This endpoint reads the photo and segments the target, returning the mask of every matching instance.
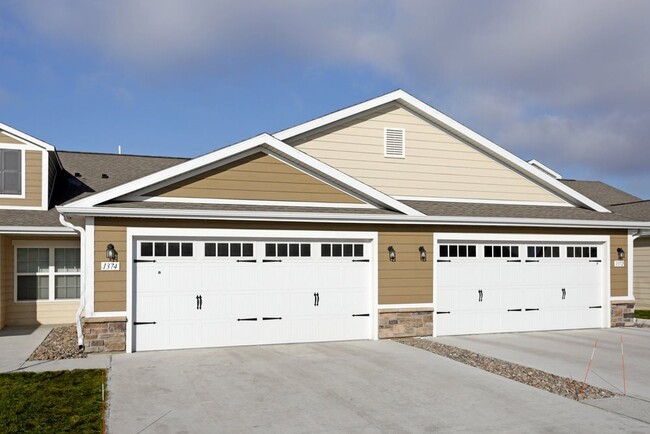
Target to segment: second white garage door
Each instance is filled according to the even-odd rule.
[[[573,242],[520,242],[486,241],[476,242],[451,240],[437,242],[436,275],[436,302],[435,329],[438,336],[448,335],[570,329],[603,327],[605,322],[603,276],[603,245],[597,243]]]
[[[137,257],[134,266],[134,350],[147,350],[345,340],[371,338],[371,265],[369,243],[361,241],[311,240],[150,239],[136,240]]]

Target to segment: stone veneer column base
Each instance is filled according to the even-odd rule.
[[[378,320],[379,328],[378,335],[380,339],[403,337],[408,337],[431,336],[433,332],[433,309],[397,308],[399,309],[379,309]]]
[[[100,318],[96,317],[94,318],[84,318],[82,321],[82,327],[84,338],[84,352],[89,353],[118,352],[124,352],[126,348],[126,317],[112,317]]]
[[[634,318],[635,304],[634,302],[618,302],[612,301],[611,306],[611,327],[624,327],[635,326]]]

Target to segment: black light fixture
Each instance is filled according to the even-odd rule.
[[[418,250],[419,250],[420,255],[420,259],[422,262],[426,262],[427,260],[427,253],[425,248],[423,247],[425,246],[419,246]]]
[[[619,261],[620,260],[624,260],[625,258],[625,252],[621,247],[617,248],[617,253]]]
[[[388,246],[389,259],[391,262],[395,262],[396,260],[396,253],[393,247],[394,246]]]
[[[116,261],[117,257],[117,253],[115,249],[113,244],[108,244],[106,248],[106,258],[110,260],[111,261]]]

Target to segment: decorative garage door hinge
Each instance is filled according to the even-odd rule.
[[[149,259],[134,259],[134,263],[155,263],[156,261],[155,259],[147,260]]]
[[[366,314],[352,314],[353,317],[369,317],[369,313],[364,313]]]
[[[156,322],[154,321],[152,322],[134,322],[133,325],[149,325],[154,324],[155,326]]]

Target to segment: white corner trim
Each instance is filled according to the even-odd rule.
[[[0,129],[3,132],[16,139],[30,143],[48,151],[55,151],[55,147],[48,143],[29,135],[0,122]]]
[[[543,164],[535,159],[533,159],[528,161],[528,165],[529,164],[541,170],[549,175],[553,176],[556,179],[562,179],[562,177],[559,173],[554,171],[547,166]]]
[[[95,275],[94,271],[95,265],[95,230],[94,217],[86,217],[85,222],[85,242],[82,248],[81,254],[85,256],[85,270],[84,268],[86,289],[85,292],[85,307],[84,312],[86,316],[94,316],[94,308],[95,290],[94,292]]]
[[[362,195],[367,200],[404,213],[408,215],[423,215],[422,213],[363,183],[278,140],[274,137],[267,134],[262,134],[248,140],[226,147],[205,155],[144,177],[121,185],[91,196],[57,208],[63,212],[68,208],[81,207],[91,207],[106,201],[130,194],[148,187],[205,167],[222,160],[234,157],[237,159],[242,154],[257,149],[268,154],[283,157],[310,169],[343,186],[345,190],[349,189]]]
[[[41,206],[43,210],[47,210],[49,202],[49,193],[50,195],[49,186],[49,155],[47,151],[41,152],[42,156],[41,179]]]
[[[396,199],[402,201],[415,201],[438,202],[468,203],[489,204],[515,205],[536,206],[570,207],[574,208],[575,206],[567,202],[546,202],[524,201],[499,200],[481,199],[448,198],[440,197],[403,196],[392,196]]]
[[[204,204],[246,205],[259,206],[281,206],[294,207],[335,208],[358,209],[375,209],[375,206],[368,204],[317,202],[278,201],[264,200],[243,200],[223,199],[201,198],[176,197],[144,196],[138,196],[132,195],[123,197],[122,200],[140,202],[173,203]]]
[[[611,213],[608,209],[565,185],[553,177],[539,170],[513,154],[425,103],[424,103],[401,89],[313,120],[288,129],[283,130],[273,135],[280,140],[286,140],[307,132],[392,102],[401,103],[423,116],[440,127],[458,135],[465,140],[514,169],[527,175],[558,195],[603,213]]]

